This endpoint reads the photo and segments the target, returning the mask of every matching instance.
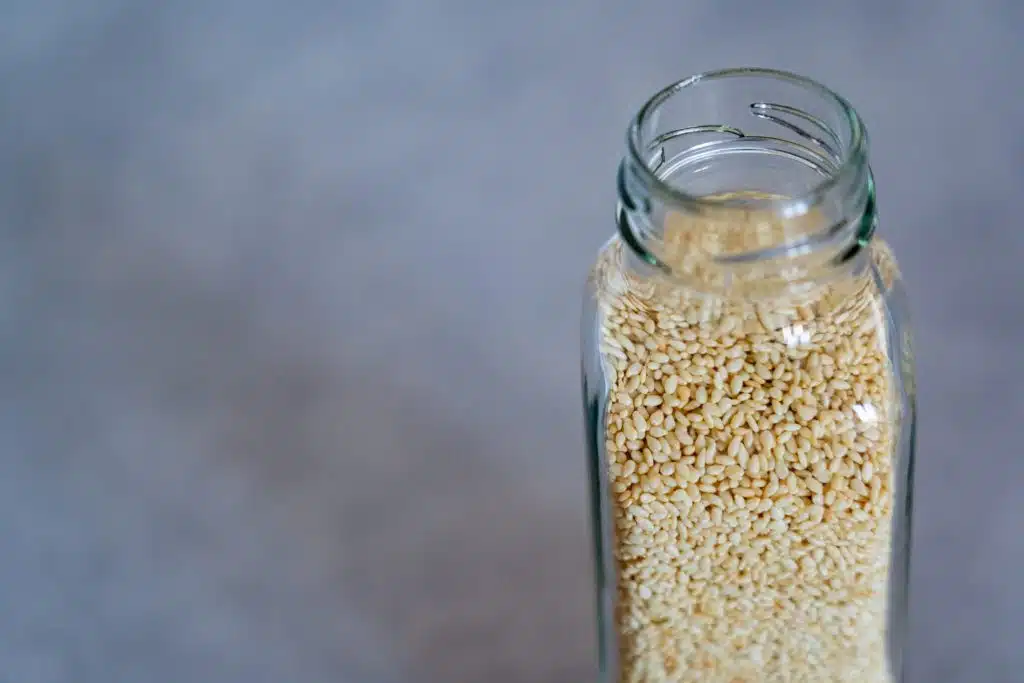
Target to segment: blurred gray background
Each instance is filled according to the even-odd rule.
[[[577,361],[579,296],[588,264],[612,228],[613,176],[628,118],[650,93],[670,81],[707,68],[753,64],[796,70],[825,81],[854,102],[870,125],[884,234],[900,253],[916,314],[921,392],[911,663],[913,683],[1019,682],[1024,665],[1024,519],[1022,258],[1024,4],[1012,0],[812,2],[560,2],[248,0],[6,0],[0,7],[0,681],[8,683],[404,683],[593,681],[594,635]]]

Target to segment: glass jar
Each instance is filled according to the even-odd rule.
[[[898,268],[889,248],[877,238],[874,193],[863,123],[847,102],[829,89],[798,75],[762,69],[737,69],[699,75],[671,85],[645,103],[628,130],[626,155],[618,171],[617,234],[602,248],[589,279],[583,322],[583,382],[596,537],[602,683],[712,682],[717,683],[896,683],[902,680],[915,418],[911,350]]]

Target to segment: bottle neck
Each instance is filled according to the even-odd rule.
[[[619,169],[617,220],[620,234],[635,263],[687,287],[711,294],[755,298],[815,287],[822,282],[856,272],[876,224],[874,190],[866,152],[866,135],[856,113],[840,98],[816,83],[789,74],[747,69],[700,76],[671,86],[651,99],[634,120],[628,137],[629,149]]]

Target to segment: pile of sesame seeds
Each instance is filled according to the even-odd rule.
[[[885,646],[891,536],[895,413],[892,370],[886,354],[885,311],[876,282],[866,275],[796,297],[752,304],[747,299],[710,299],[629,275],[622,263],[621,243],[607,246],[597,267],[600,347],[608,379],[605,443],[618,589],[619,678],[622,683],[693,682],[750,683],[830,681],[890,683]],[[887,248],[878,242],[872,254],[883,274],[894,269]]]

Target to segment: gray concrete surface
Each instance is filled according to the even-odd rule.
[[[626,121],[649,92],[676,77],[713,67],[753,63],[797,70],[824,80],[854,101],[871,126],[884,232],[901,254],[919,332],[921,410],[911,680],[917,683],[1019,683],[1024,664],[1023,362],[1021,195],[1024,187],[1022,4],[1008,1],[819,2],[432,2],[7,0],[0,10],[0,675],[2,683],[561,682],[594,680],[590,569],[577,373],[577,302],[588,261],[611,229],[613,174]]]

